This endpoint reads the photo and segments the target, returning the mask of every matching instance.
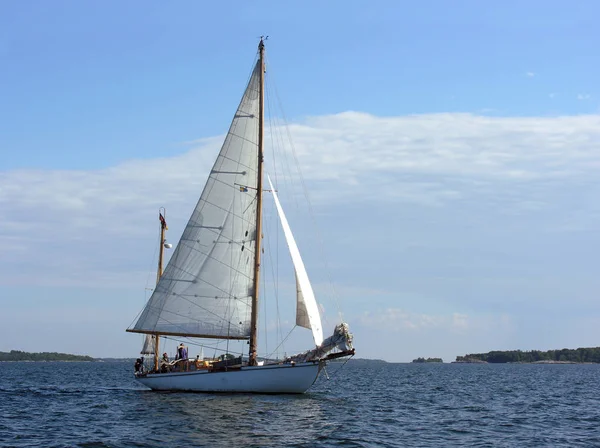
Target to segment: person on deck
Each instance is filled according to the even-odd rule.
[[[170,365],[168,355],[165,351],[162,356],[162,360],[160,368],[161,368],[161,372],[165,373],[169,371],[170,369]]]
[[[181,370],[187,370],[188,358],[188,352],[187,347],[185,347],[183,343],[180,343],[177,350],[177,359],[180,363],[181,366]]]
[[[143,373],[143,369],[144,367],[143,362],[143,358],[138,358],[135,363],[135,367],[134,365],[135,371],[137,373]]]

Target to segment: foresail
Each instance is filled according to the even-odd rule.
[[[296,284],[296,295],[297,299],[296,318],[296,325],[309,329],[311,329],[310,321],[304,298],[297,274],[295,274]]]
[[[297,324],[301,326],[306,326],[306,316],[310,325],[309,327],[312,331],[315,345],[319,346],[323,341],[323,335],[320,315],[314,294],[303,262],[298,248],[289,225],[269,176],[267,177],[273,196],[286,239],[295,270],[297,282]]]
[[[232,339],[247,339],[250,334],[251,301],[254,270],[253,264],[256,233],[256,211],[258,144],[259,85],[260,67],[257,63],[219,154],[199,200],[185,228],[182,236],[153,293],[135,325],[131,331],[204,337],[220,337]]]

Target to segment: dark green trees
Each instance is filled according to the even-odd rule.
[[[557,350],[541,351],[536,350],[528,351],[515,350],[513,351],[492,351],[487,353],[471,354],[463,356],[457,356],[456,361],[466,361],[474,359],[492,363],[526,362],[549,361],[556,361],[585,363],[600,363],[600,347],[592,348],[564,349]]]

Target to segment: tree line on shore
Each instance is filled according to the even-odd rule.
[[[16,350],[12,350],[9,352],[0,352],[0,361],[94,361],[94,358],[89,356],[52,352],[32,353]]]
[[[542,361],[555,361],[585,363],[600,363],[600,347],[567,349],[541,351],[537,350],[527,351],[516,350],[508,351],[491,351],[487,353],[469,354],[462,356],[457,356],[456,362],[468,362],[472,360],[476,360],[491,363],[501,363],[522,362],[526,363]]]

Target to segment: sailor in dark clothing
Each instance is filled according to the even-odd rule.
[[[139,358],[136,360],[135,367],[135,372],[143,373],[143,369],[144,367],[143,362],[143,358]]]
[[[171,365],[169,361],[168,355],[165,351],[165,353],[163,353],[162,359],[160,367],[160,371],[164,373],[169,372],[171,369]]]
[[[182,370],[187,370],[188,364],[188,352],[187,347],[185,347],[183,343],[180,343],[180,344],[177,349],[177,359],[180,363],[179,368]]]
[[[180,360],[187,361],[188,357],[188,353],[187,349],[182,342],[180,344],[177,349],[177,359]]]

